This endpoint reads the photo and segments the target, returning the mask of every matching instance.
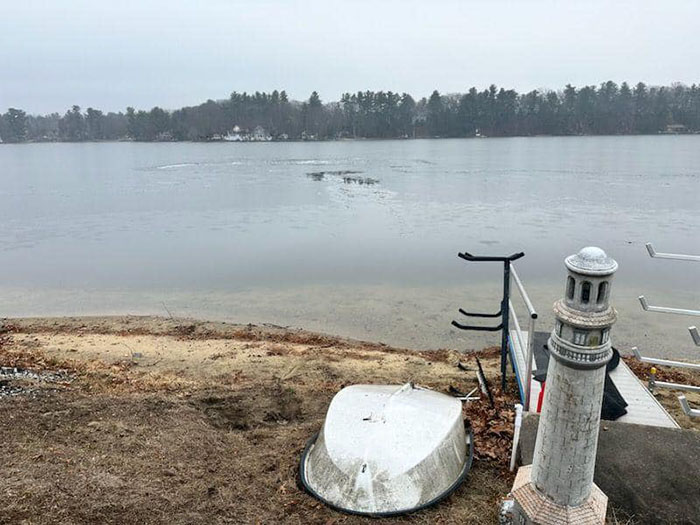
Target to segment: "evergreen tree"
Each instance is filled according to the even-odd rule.
[[[416,105],[415,101],[408,93],[402,93],[397,112],[398,116],[398,121],[397,125],[399,130],[398,135],[400,137],[415,137],[414,121]]]
[[[435,137],[443,135],[445,131],[444,120],[444,106],[442,98],[439,92],[436,89],[431,95],[427,103],[427,113],[426,122],[429,135]]]
[[[7,112],[1,117],[0,136],[4,142],[11,143],[17,143],[24,142],[27,137],[27,114],[22,110],[14,108],[9,108]]]
[[[101,140],[105,138],[104,125],[104,116],[102,112],[89,107],[86,112],[86,118],[85,116],[87,139],[90,140]]]
[[[59,135],[61,140],[73,142],[86,140],[87,136],[87,129],[84,117],[81,112],[80,106],[74,105],[71,110],[67,111],[66,113],[59,122]]]

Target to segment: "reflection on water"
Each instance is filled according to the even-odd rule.
[[[455,257],[461,249],[490,255],[526,251],[517,268],[543,311],[549,310],[564,278],[563,258],[586,244],[599,244],[620,262],[615,295],[621,319],[617,335],[643,347],[647,339],[667,352],[683,355],[693,346],[683,327],[693,320],[641,313],[634,299],[644,292],[652,302],[700,308],[700,264],[653,260],[646,255],[643,243],[652,239],[660,250],[699,252],[700,136],[665,136],[315,143],[215,144],[37,144],[0,147],[0,221],[0,315],[55,313],[160,312],[163,298],[176,303],[180,313],[245,321],[267,321],[416,347],[467,346],[497,341],[497,337],[455,333],[448,323],[457,307],[498,301],[499,268],[463,262]]]

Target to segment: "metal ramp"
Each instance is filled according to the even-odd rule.
[[[626,414],[617,420],[621,422],[653,426],[673,428],[681,428],[678,424],[630,369],[622,359],[619,364],[609,375],[628,404]]]

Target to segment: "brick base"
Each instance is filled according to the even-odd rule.
[[[590,525],[604,525],[605,521],[608,497],[593,483],[590,496],[580,506],[569,506],[559,505],[548,499],[536,489],[531,479],[531,465],[521,467],[518,471],[511,493],[515,503],[513,524],[518,525],[559,525],[563,524]]]

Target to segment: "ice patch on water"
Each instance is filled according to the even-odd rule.
[[[157,166],[153,169],[160,170],[172,170],[189,167],[197,166],[201,167],[214,166],[241,165],[244,163],[241,161],[221,161],[217,162],[192,162],[176,163],[164,165]]]
[[[175,169],[185,167],[194,166],[198,164],[194,163],[177,163],[175,164],[171,164],[159,166],[156,166],[155,169],[162,170]]]
[[[300,160],[294,161],[295,164],[306,165],[326,165],[332,163],[328,160],[312,159],[307,159],[305,160]]]

